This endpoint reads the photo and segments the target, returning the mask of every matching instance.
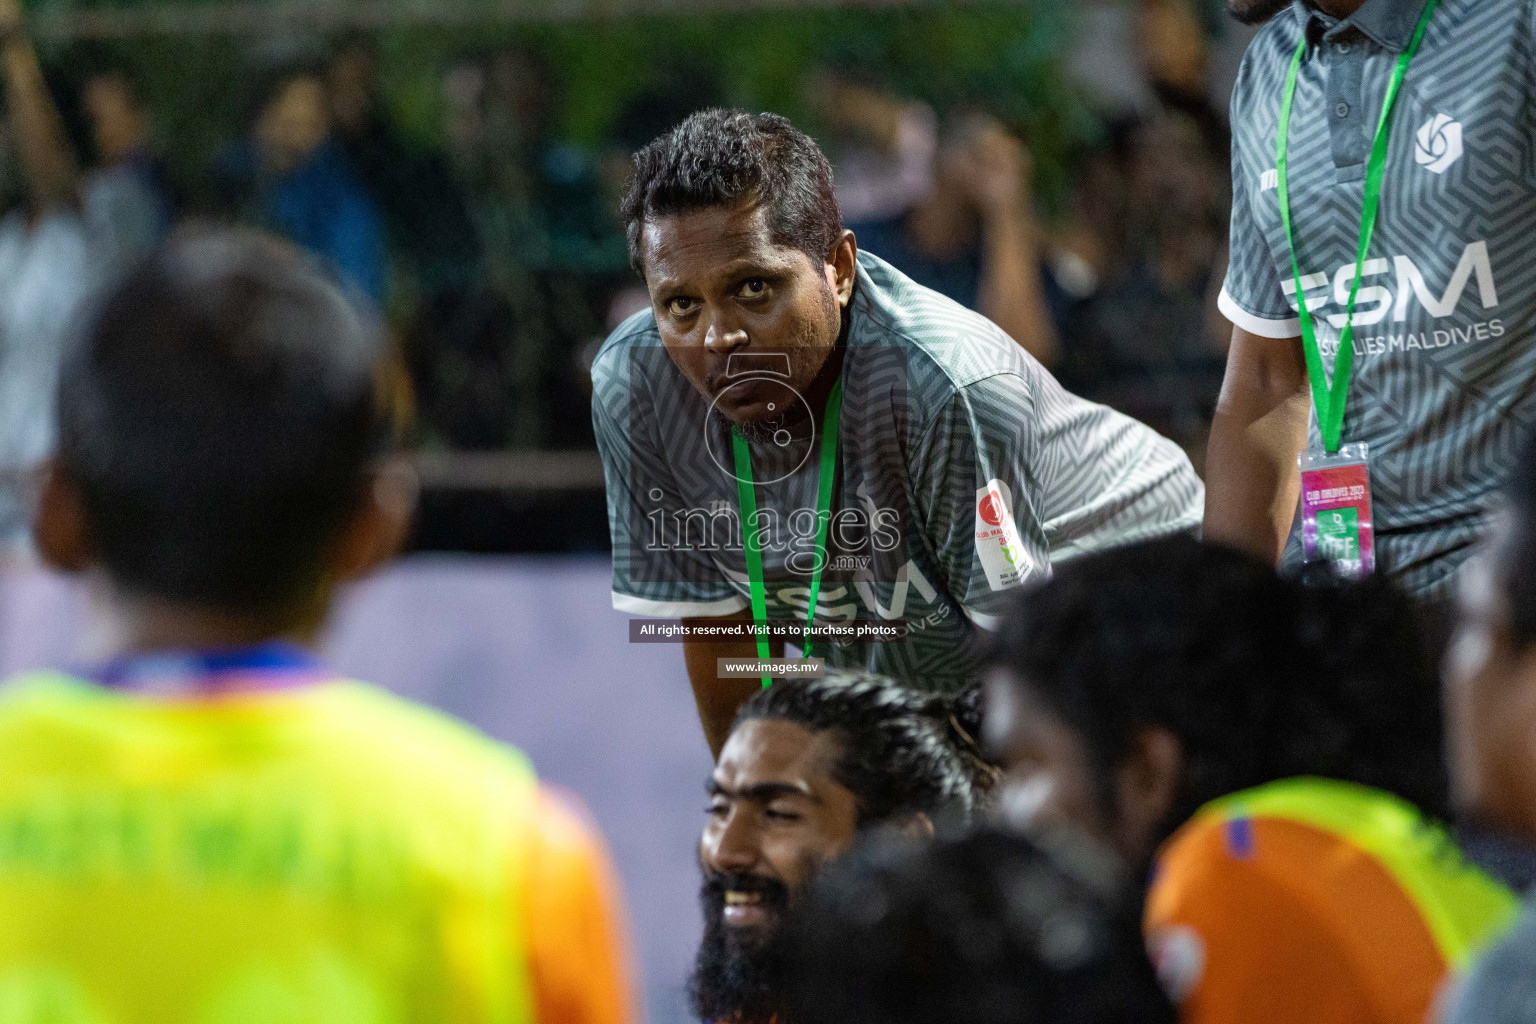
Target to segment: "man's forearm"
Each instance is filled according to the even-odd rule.
[[[1226,378],[1213,422],[1207,460],[1207,481],[1204,537],[1245,550],[1272,563],[1278,561],[1293,523],[1299,485],[1296,457],[1305,444],[1310,400],[1298,345],[1294,340],[1257,338],[1235,330]]]
[[[713,757],[717,758],[727,738],[740,706],[762,687],[759,679],[719,679],[718,674],[718,658],[754,659],[759,656],[755,641],[684,641],[684,658],[706,740]],[[683,620],[689,624],[750,621],[750,615],[744,612],[737,615],[715,619],[697,618]],[[770,643],[771,657],[782,658],[784,650],[782,641]]]
[[[41,209],[55,205],[73,203],[78,200],[78,169],[69,145],[61,117],[49,93],[32,44],[24,31],[17,30],[11,33],[0,46],[0,64],[3,68],[8,115],[14,143],[27,179],[28,191],[35,207]]]

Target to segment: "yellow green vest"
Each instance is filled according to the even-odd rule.
[[[1260,817],[1298,822],[1343,839],[1372,857],[1394,879],[1419,910],[1445,961],[1454,969],[1462,969],[1479,950],[1512,923],[1520,908],[1519,899],[1512,891],[1464,859],[1451,837],[1406,801],[1383,791],[1339,781],[1317,778],[1295,778],[1265,785],[1208,803],[1196,816],[1229,822],[1234,819]]]
[[[527,1024],[534,1019],[525,950],[523,885],[536,798],[535,774],[522,755],[446,718],[361,684],[338,682],[229,698],[165,701],[120,693],[58,675],[31,675],[0,690],[0,1024],[410,1024],[432,1022]]]

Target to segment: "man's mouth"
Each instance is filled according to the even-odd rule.
[[[757,891],[727,890],[724,895],[723,921],[734,927],[761,927],[767,923],[771,915],[770,909],[764,905],[764,893]]]

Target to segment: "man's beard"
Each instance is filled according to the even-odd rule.
[[[1291,0],[1227,0],[1228,13],[1236,20],[1244,24],[1257,25],[1268,21],[1281,11],[1291,5]]]
[[[783,923],[790,904],[789,890],[781,881],[750,875],[707,872],[701,891],[704,930],[689,988],[691,1004],[700,1021],[736,1024],[767,1024],[776,1016],[784,973]],[[775,920],[761,930],[736,929],[725,924],[723,917],[725,891],[761,893],[761,904]]]

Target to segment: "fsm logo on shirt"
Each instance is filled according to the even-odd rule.
[[[1463,156],[1462,125],[1445,114],[1436,114],[1418,130],[1415,140],[1415,156],[1417,164],[1436,174],[1442,174]]]
[[[1466,247],[1443,292],[1437,295],[1412,257],[1405,255],[1367,260],[1363,265],[1353,321],[1355,327],[1378,324],[1390,317],[1397,322],[1406,321],[1410,302],[1415,301],[1434,319],[1452,316],[1473,279],[1483,309],[1492,309],[1499,305],[1487,242],[1479,239]],[[1331,276],[1323,273],[1306,274],[1301,277],[1309,311],[1317,316],[1332,303],[1341,311],[1327,315],[1328,323],[1336,329],[1344,328],[1350,291],[1354,283],[1355,263],[1351,261],[1339,267]],[[1292,308],[1299,311],[1294,279],[1288,270],[1281,278],[1281,286]],[[1377,278],[1390,273],[1395,276],[1395,290]]]

